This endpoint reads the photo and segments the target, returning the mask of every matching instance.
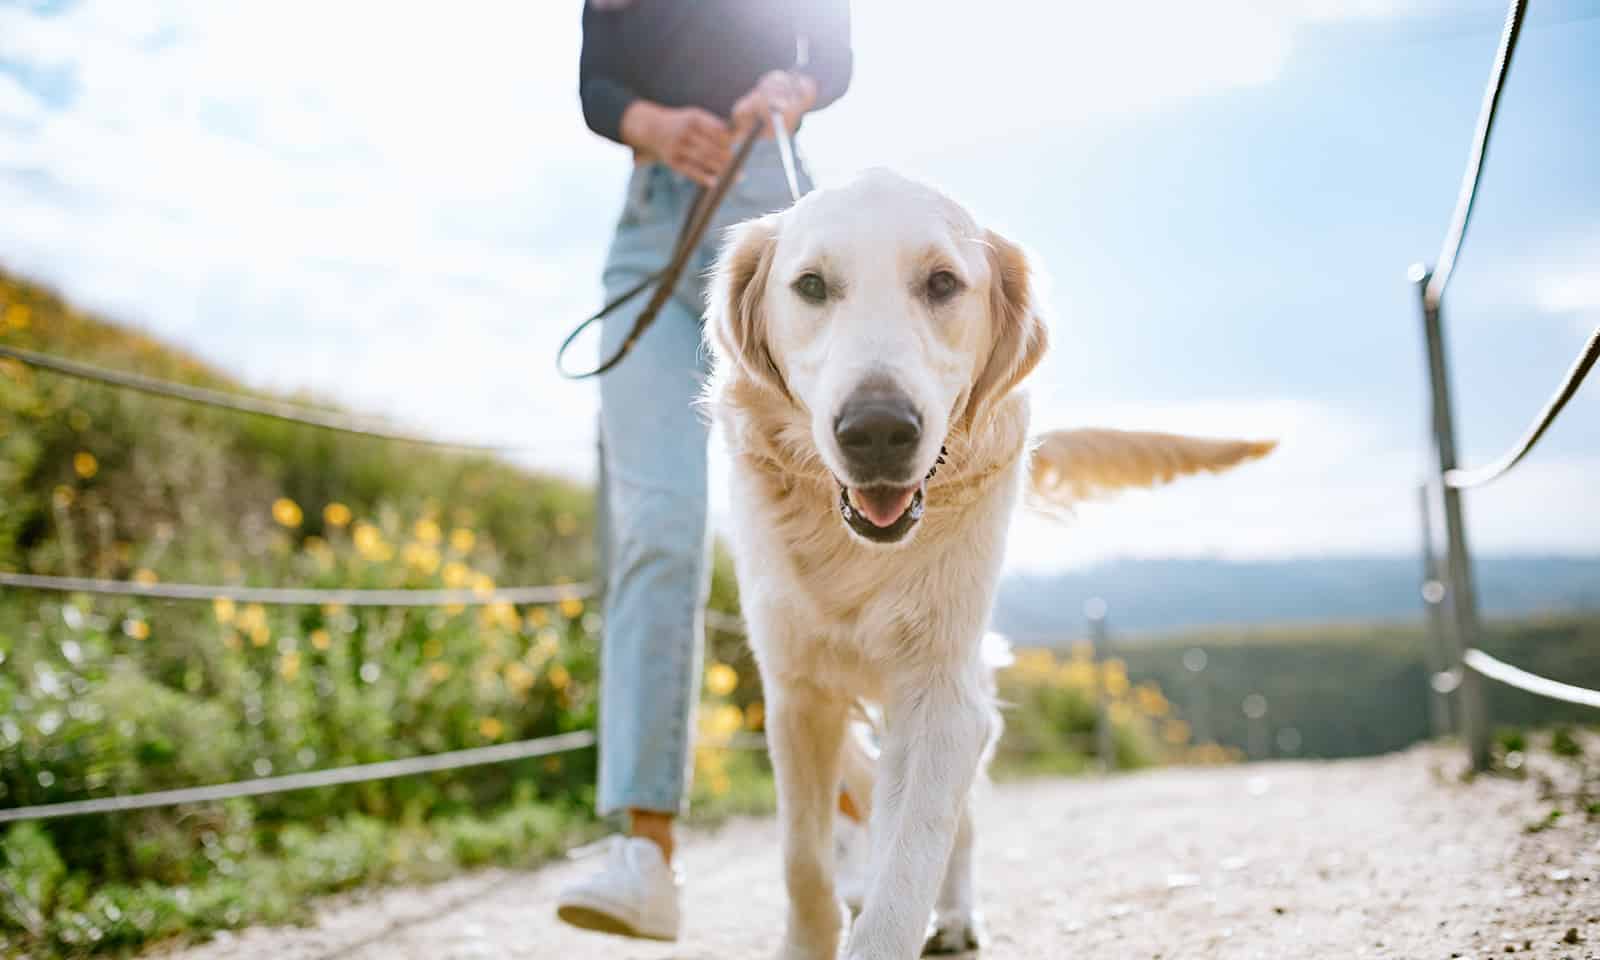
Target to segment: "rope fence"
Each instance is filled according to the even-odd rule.
[[[423,437],[345,414],[272,399],[214,390],[123,371],[116,371],[48,354],[0,344],[0,357],[9,358],[28,366],[77,379],[213,408],[254,415],[346,434],[440,448],[485,452],[507,452],[523,448],[469,441],[441,440]]]
[[[1456,666],[1447,673],[1460,679],[1450,690],[1435,686],[1437,694],[1455,696],[1459,721],[1473,769],[1482,771],[1490,767],[1491,719],[1479,678],[1487,678],[1533,694],[1580,705],[1600,707],[1600,692],[1542,677],[1495,659],[1480,648],[1481,629],[1460,491],[1484,486],[1510,473],[1530,453],[1552,425],[1600,358],[1600,326],[1591,336],[1568,373],[1522,438],[1499,459],[1475,470],[1459,468],[1442,321],[1444,294],[1458,261],[1479,187],[1499,105],[1526,11],[1526,0],[1511,0],[1484,96],[1455,208],[1434,268],[1413,265],[1410,276],[1418,285],[1431,398],[1431,429],[1436,465],[1433,482],[1425,486],[1421,512],[1425,581],[1423,592],[1431,628],[1438,627],[1435,644],[1447,647],[1443,660]],[[1432,547],[1435,496],[1445,525],[1445,562],[1439,566]],[[1449,616],[1435,616],[1435,606],[1443,604]],[[1431,572],[1442,568],[1442,584]]]
[[[580,730],[545,737],[413,757],[195,787],[0,809],[0,823],[100,814],[210,802],[383,780],[522,760],[587,749],[598,744],[593,730]],[[745,750],[766,750],[766,738],[755,734],[736,734],[730,737],[696,745],[700,749]]]
[[[24,589],[178,601],[206,601],[225,599],[243,603],[284,606],[329,604],[359,607],[485,606],[503,603],[518,605],[555,604],[565,600],[589,598],[596,591],[591,583],[505,587],[488,590],[456,589],[331,589],[260,587],[218,584],[155,583],[27,574],[0,571],[0,585]]]

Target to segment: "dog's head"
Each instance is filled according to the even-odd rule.
[[[962,208],[930,188],[883,171],[873,171],[844,187],[812,193],[787,211],[736,226],[715,268],[708,307],[711,341],[727,374],[745,379],[806,420],[817,456],[839,484],[839,517],[858,538],[875,543],[899,543],[915,528],[924,510],[925,486],[951,433],[981,428],[985,415],[1031,371],[1046,351],[1047,334],[1033,307],[1027,259],[1017,246],[976,224]]]

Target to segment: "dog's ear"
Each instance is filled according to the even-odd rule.
[[[992,231],[986,231],[984,241],[991,264],[990,299],[991,347],[969,393],[962,420],[970,428],[980,411],[998,401],[1011,391],[1037,366],[1048,348],[1048,330],[1036,312],[1029,262],[1021,248]]]
[[[777,241],[777,216],[770,215],[740,224],[731,229],[717,259],[708,291],[708,325],[714,347],[721,356],[734,363],[755,381],[788,396],[786,384],[769,348],[764,295]]]

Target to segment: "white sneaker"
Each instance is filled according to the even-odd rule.
[[[863,906],[866,893],[869,851],[867,826],[840,813],[835,815],[834,841],[835,845],[835,893],[843,900],[853,916],[859,914]]]
[[[600,872],[563,890],[558,898],[557,912],[560,919],[579,928],[627,936],[674,941],[679,934],[681,877],[664,859],[659,847],[649,839],[614,836],[607,841],[607,863]]]

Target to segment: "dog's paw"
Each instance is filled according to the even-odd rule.
[[[974,911],[934,917],[922,952],[922,956],[943,956],[975,953],[984,946],[988,938],[983,926],[981,915]]]

